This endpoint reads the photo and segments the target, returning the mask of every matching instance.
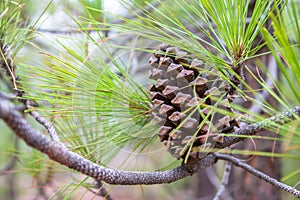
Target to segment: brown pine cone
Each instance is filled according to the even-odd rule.
[[[150,72],[150,78],[156,82],[150,88],[150,94],[152,101],[152,109],[151,114],[153,119],[160,127],[158,134],[160,140],[167,148],[168,152],[178,159],[188,156],[196,157],[204,154],[199,152],[204,148],[210,147],[212,142],[207,140],[208,136],[215,134],[216,136],[220,133],[228,133],[232,132],[239,127],[238,121],[232,117],[232,110],[229,106],[230,100],[227,95],[228,85],[225,81],[220,79],[217,72],[205,64],[202,60],[196,59],[189,53],[169,45],[162,44],[149,60],[150,65],[154,68]],[[218,112],[212,108],[216,105],[217,109],[224,112]],[[214,137],[219,139],[221,137]]]

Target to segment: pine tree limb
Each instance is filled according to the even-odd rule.
[[[56,142],[62,144],[60,145],[64,145],[65,144],[61,143],[60,139],[57,133],[52,124],[51,124],[37,112],[35,111],[30,111],[29,114],[33,117],[34,117],[35,120],[44,127],[45,127],[46,130],[50,136],[52,140]],[[28,107],[27,105],[26,107]]]
[[[16,165],[18,160],[18,154],[16,153],[14,154],[13,154],[8,162],[4,167],[0,169],[0,176],[5,175],[15,168]],[[19,150],[19,139],[17,136],[14,140],[14,147],[16,152],[20,151]]]
[[[61,164],[98,180],[101,180],[110,184],[133,185],[170,183],[191,175],[201,169],[213,165],[216,161],[213,155],[210,155],[201,160],[196,166],[189,166],[189,169],[183,165],[167,171],[159,172],[132,172],[109,169],[98,165],[69,150],[59,143],[53,141],[41,134],[31,128],[26,121],[16,109],[15,111],[13,104],[0,98],[0,116],[11,129],[30,146],[44,153],[49,156],[49,158]]]
[[[232,197],[228,197],[228,192],[226,190],[229,184],[230,175],[232,171],[232,164],[230,162],[226,162],[223,176],[220,188],[218,190],[213,200],[218,200],[222,199],[221,197],[226,195],[227,197],[223,199],[228,199]]]
[[[300,191],[294,188],[276,180],[258,170],[257,170],[251,166],[245,163],[244,163],[238,159],[233,157],[229,155],[218,153],[214,153],[215,157],[221,160],[225,160],[230,162],[234,165],[243,169],[254,175],[275,186],[283,190],[292,194],[298,198],[300,198]]]
[[[30,146],[44,153],[49,156],[49,158],[61,164],[98,180],[101,180],[110,184],[130,185],[155,184],[170,183],[191,175],[199,171],[216,163],[218,159],[230,159],[220,154],[210,154],[202,159],[196,159],[186,164],[173,169],[161,172],[133,172],[109,169],[98,165],[69,150],[59,143],[53,141],[31,128],[27,122],[15,108],[14,105],[0,96],[0,118],[21,138]],[[300,107],[296,107],[290,112],[284,112],[261,122],[255,123],[246,127],[236,132],[237,135],[253,135],[262,129],[270,126],[270,122],[274,122],[278,124],[288,123],[295,118],[295,114],[299,115],[300,111]],[[275,181],[266,175],[258,173],[254,170],[254,175],[264,178],[272,184],[277,184],[282,189],[300,197],[296,190],[286,185],[280,185]],[[219,144],[219,147],[228,146],[244,139],[230,136],[224,138],[223,142]],[[245,166],[237,162],[238,160],[236,159],[233,164],[240,166]],[[246,170],[250,170],[247,167]]]
[[[106,187],[103,187],[102,181],[97,180],[95,184],[94,184],[97,190],[96,192],[90,189],[88,190],[90,191],[95,194],[95,195],[100,196],[106,199],[107,200],[113,200],[113,199],[105,188]]]
[[[300,107],[296,105],[290,112],[286,111],[262,121],[255,123],[249,125],[244,128],[238,130],[233,133],[230,134],[230,136],[223,135],[222,141],[215,144],[214,148],[217,148],[222,149],[231,145],[239,142],[247,138],[238,136],[249,136],[254,135],[264,129],[266,129],[274,127],[274,122],[277,126],[286,124],[297,118],[295,117],[300,115]]]

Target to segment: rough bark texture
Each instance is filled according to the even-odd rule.
[[[12,130],[30,146],[48,155],[50,159],[54,160],[59,163],[68,167],[98,180],[102,180],[110,184],[132,185],[155,184],[170,183],[191,175],[199,170],[212,165],[217,161],[212,154],[203,159],[199,162],[190,164],[186,166],[180,166],[174,169],[162,172],[130,172],[105,168],[98,165],[67,149],[59,143],[52,141],[48,138],[34,130],[29,126],[25,119],[23,119],[19,112],[15,110],[12,104],[0,98],[0,116]]]
[[[213,153],[201,159],[189,157],[187,164],[182,165],[174,169],[162,172],[132,172],[116,170],[105,168],[98,165],[69,150],[58,142],[53,141],[34,130],[29,126],[26,120],[22,118],[21,114],[14,108],[13,104],[5,100],[0,97],[0,118],[21,138],[30,146],[44,153],[49,156],[49,158],[61,164],[98,180],[102,180],[110,184],[133,185],[169,183],[193,174],[216,163],[217,160]],[[270,126],[270,122],[274,122],[280,124],[278,125],[287,123],[295,118],[295,114],[299,116],[300,111],[300,107],[295,107],[292,112],[286,112],[272,117],[261,122],[250,125],[245,129],[241,129],[232,134],[240,135],[241,134],[245,135],[254,134],[262,129]],[[243,140],[243,138],[235,139],[238,137],[224,136],[223,142],[219,143],[219,147],[226,147],[234,142],[238,142]],[[228,142],[228,144],[225,144],[224,142]]]

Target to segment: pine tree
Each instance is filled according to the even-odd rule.
[[[10,161],[0,158],[7,163],[0,172],[9,182],[7,198],[16,199],[19,189],[14,182],[18,179],[13,172],[28,173],[34,178],[38,190],[36,198],[70,198],[82,193],[82,198],[90,198],[83,189],[108,199],[116,198],[121,187],[110,185],[143,185],[170,183],[194,174],[197,178],[185,178],[182,185],[176,184],[161,187],[155,198],[197,198],[205,196],[210,199],[280,199],[294,196],[300,198],[297,175],[299,170],[295,167],[299,159],[297,152],[299,142],[298,131],[300,93],[297,88],[300,84],[300,71],[298,54],[300,39],[298,2],[256,0],[192,1],[177,0],[173,1],[120,1],[126,15],[105,12],[104,2],[83,0],[73,4],[64,1],[64,6],[74,9],[66,12],[75,28],[49,30],[40,27],[42,20],[49,11],[58,9],[52,1],[45,5],[36,19],[30,18],[30,10],[34,9],[32,1],[24,1],[25,4],[9,0],[0,2],[0,76],[0,117],[4,123],[0,126],[5,128],[4,153],[9,153]],[[51,182],[60,183],[58,190],[51,194],[45,189]],[[70,181],[59,181],[60,172],[73,175]],[[57,36],[54,41],[47,42],[49,34]],[[144,191],[154,192],[152,187],[143,186]],[[215,180],[223,173],[221,185]],[[12,132],[17,136],[15,141],[11,138]],[[154,198],[146,192],[144,198]],[[20,144],[19,139],[25,141],[26,145]],[[76,176],[83,173],[86,177]]]

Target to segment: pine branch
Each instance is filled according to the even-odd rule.
[[[266,76],[266,80],[264,81],[268,87],[269,88],[274,88],[275,86],[273,80],[278,80],[280,75],[279,73],[277,64],[275,58],[271,55],[266,55],[267,61],[267,70],[270,74]],[[250,112],[248,113],[261,113],[262,111],[262,109],[260,105],[264,105],[262,104],[268,100],[266,99],[272,98],[272,96],[268,90],[263,90],[263,91],[255,93],[255,98],[254,102],[249,109]],[[257,68],[257,73],[259,73],[259,71]]]
[[[216,162],[216,160],[213,155],[210,155],[201,160],[196,166],[191,165],[189,168],[183,165],[167,171],[159,172],[130,172],[105,168],[96,164],[69,150],[59,143],[53,141],[34,130],[29,126],[25,119],[23,119],[19,112],[15,110],[13,104],[0,98],[0,116],[12,130],[30,146],[44,153],[49,156],[49,158],[61,164],[98,180],[102,180],[110,184],[132,185],[155,184],[170,183],[191,175],[199,170],[210,166]]]
[[[126,16],[122,17],[127,20],[131,20],[137,18],[139,15],[139,17],[143,17],[147,15],[147,13],[151,12],[154,8],[159,6],[161,3],[165,1],[166,0],[163,0],[159,1],[154,1],[145,6],[143,9],[140,9],[133,11]],[[85,32],[81,30],[76,28],[68,30],[59,30],[49,29],[37,28],[36,30],[39,32],[41,32],[53,34],[80,34],[84,33],[85,35]],[[113,17],[116,18],[110,22],[113,24],[120,24],[126,22],[122,19]],[[93,32],[98,31],[100,30],[89,30],[89,32]],[[105,26],[100,27],[103,28],[105,28]]]
[[[241,162],[237,159],[226,156],[217,153],[211,154],[200,160],[194,160],[171,170],[160,172],[133,172],[109,169],[98,165],[69,150],[59,143],[53,141],[34,130],[29,126],[27,122],[15,108],[13,104],[0,97],[0,116],[12,130],[30,146],[48,155],[50,159],[93,178],[104,181],[110,184],[133,185],[170,183],[191,175],[203,169],[216,163],[217,159],[229,160],[229,161],[238,166],[243,167],[248,171],[272,184],[293,194],[300,197],[300,193],[298,191],[291,187],[281,183],[254,169],[249,168],[249,166]],[[240,130],[235,133],[237,136],[241,134],[253,135],[263,128],[270,127],[269,122],[275,122],[279,124],[287,123],[296,118],[294,114],[300,115],[300,107],[295,107],[292,112],[284,112],[268,119],[267,120],[250,125],[245,128]],[[240,141],[244,138],[231,137],[224,137],[223,143],[220,143],[219,147],[227,146]]]
[[[293,188],[297,188],[300,184],[300,181],[298,181],[293,187]]]
[[[108,192],[103,186],[102,182],[99,180],[97,180],[95,184],[94,183],[96,189],[98,190],[96,192],[90,189],[88,190],[90,191],[96,195],[99,196],[103,197],[107,200],[113,200],[113,199]]]
[[[300,198],[300,191],[299,191],[294,188],[276,180],[277,179],[272,178],[265,174],[260,171],[257,170],[251,166],[247,164],[240,161],[240,160],[229,155],[222,154],[218,153],[215,153],[216,158],[220,159],[221,160],[225,160],[230,162],[235,165],[235,166],[240,167],[252,174],[277,187],[282,189],[283,190],[292,194],[298,198]]]
[[[225,197],[225,193],[227,196],[228,194],[226,190],[227,186],[228,186],[229,182],[230,175],[232,171],[232,166],[230,162],[226,162],[225,167],[225,168],[222,180],[221,185],[219,189],[214,198],[214,200],[220,200],[223,194]],[[227,198],[229,197],[225,198],[225,199],[229,199]]]
[[[42,177],[44,177],[44,174],[39,173],[37,177],[36,176],[37,187],[38,191],[35,198],[33,199],[37,200],[42,198],[43,199],[49,199],[48,195],[46,193],[45,188],[47,185],[51,185],[53,178],[53,171],[51,166],[49,166],[47,167],[46,176],[46,180],[44,180],[43,182]]]
[[[59,143],[64,146],[64,144],[60,142],[60,139],[56,131],[52,125],[53,124],[51,124],[37,112],[35,111],[30,111],[29,114],[34,117],[35,120],[45,128],[52,140],[58,143]],[[27,109],[29,108],[28,101],[25,101],[25,105]]]
[[[230,134],[230,136],[223,135],[223,137],[221,141],[216,143],[216,144],[214,148],[224,149],[222,148],[228,147],[233,144],[237,143],[247,138],[238,136],[246,136],[254,135],[259,132],[265,129],[271,128],[274,124],[274,122],[277,126],[279,125],[283,125],[288,123],[295,119],[296,117],[300,115],[300,107],[296,106],[290,111],[292,112],[286,111],[284,112],[269,118],[260,122],[254,123],[249,125],[244,128],[240,129],[239,130],[235,132]]]
[[[15,71],[16,67],[14,63],[12,58],[4,58],[3,56],[7,54],[8,56],[9,54],[9,53],[7,49],[2,47],[1,43],[0,45],[0,49],[2,57],[2,61],[3,59],[5,64],[7,68],[7,69],[11,69],[10,73],[6,72],[7,77],[11,79],[11,83],[13,86],[13,90],[16,91],[16,97],[7,95],[1,92],[0,93],[0,98],[3,98],[9,100],[19,100],[19,101],[24,103],[26,109],[30,108],[30,104],[28,100],[24,100],[20,98],[15,98],[17,97],[21,97],[23,96],[25,92],[21,90],[18,89],[20,84],[21,83],[16,82],[17,78],[16,77]],[[41,117],[39,113],[34,111],[30,111],[29,114],[33,116],[36,121],[46,128],[47,131],[53,141],[60,142],[59,136],[58,135],[53,127],[47,120],[42,117]],[[9,62],[5,61],[9,59]],[[0,61],[1,63],[1,58]]]
[[[12,156],[8,162],[4,167],[0,169],[0,176],[5,175],[10,171],[13,170],[17,163],[18,159],[18,155],[15,154],[13,155]],[[14,143],[14,147],[16,152],[18,152],[19,148],[19,140],[16,136]]]

